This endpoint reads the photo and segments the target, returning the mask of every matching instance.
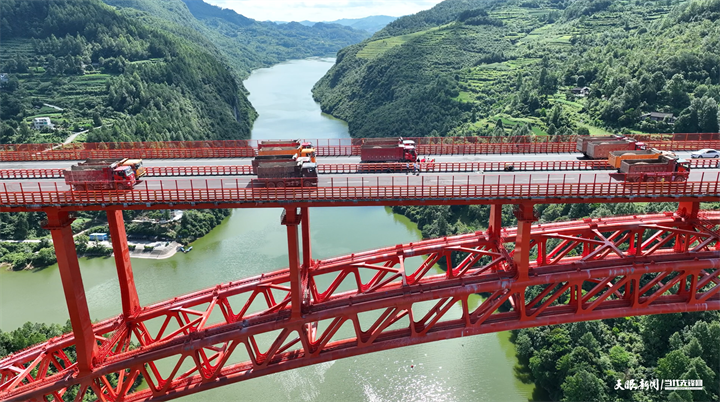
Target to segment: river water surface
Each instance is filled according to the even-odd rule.
[[[259,378],[185,397],[184,401],[471,401],[526,401],[531,397],[533,386],[520,383],[513,374],[515,347],[508,341],[509,333],[498,333],[438,342],[392,350],[335,361]],[[221,283],[279,269],[288,266],[285,228],[280,225],[281,210],[275,209],[236,210],[221,226],[193,244],[193,251],[160,261],[133,259],[132,263],[141,303],[148,304]],[[311,87],[332,67],[333,59],[296,60],[255,71],[244,84],[251,93],[250,100],[260,114],[252,132],[255,139],[311,138],[348,138],[347,128],[343,122],[323,115],[311,95]],[[319,208],[310,210],[313,259],[319,259],[418,240],[422,237],[414,224],[383,207],[363,208]],[[68,319],[57,265],[38,272],[0,272],[0,329],[8,332],[28,321],[63,323]],[[119,289],[113,259],[81,259],[82,274],[92,318],[97,321],[120,313]]]

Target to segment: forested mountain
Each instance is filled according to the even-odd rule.
[[[381,15],[382,16],[375,16],[353,19],[343,19],[325,22],[328,24],[338,24],[350,27],[354,29],[366,31],[370,33],[374,33],[382,29],[390,23],[396,20],[398,17],[385,16]],[[303,21],[299,21],[300,24],[308,26],[312,26],[318,23],[311,21],[305,20]],[[285,24],[288,22],[275,22],[278,24]]]
[[[344,49],[338,54],[337,63],[313,89],[323,111],[348,121],[352,136],[365,137],[397,135],[413,136],[545,134],[584,132],[717,132],[720,89],[720,0],[662,1],[573,0],[446,0],[430,10],[398,19],[364,42]],[[656,122],[648,118],[651,112],[665,113]]]
[[[298,23],[280,25],[270,22],[259,22],[239,14],[232,10],[211,5],[201,0],[104,0],[108,4],[119,7],[144,11],[151,17],[176,24],[165,28],[177,33],[178,27],[194,31],[209,41],[222,52],[241,77],[246,78],[253,69],[267,67],[286,60],[319,56],[333,55],[342,48],[359,42],[370,36],[367,32],[333,24],[317,24],[309,27]]]
[[[338,24],[348,26],[358,30],[363,30],[372,33],[374,33],[382,29],[390,23],[396,20],[398,17],[380,15],[378,16],[371,16],[363,18],[353,19],[342,19],[329,22],[330,23]]]
[[[9,77],[0,94],[0,141],[6,143],[59,141],[65,138],[70,130],[76,131],[84,127],[103,127],[87,133],[88,141],[231,139],[248,138],[255,113],[242,91],[238,79],[219,57],[217,50],[142,23],[96,0],[71,1],[67,0],[40,1],[10,0],[0,3],[2,47],[0,51],[0,67]],[[43,133],[29,129],[33,117],[49,116],[58,130]]]
[[[76,140],[105,141],[231,139],[248,138],[256,114],[249,102],[241,82],[253,69],[270,66],[282,60],[334,54],[338,49],[366,38],[369,33],[338,25],[320,24],[309,28],[296,23],[281,26],[268,22],[262,23],[199,1],[185,0],[108,0],[110,7],[96,0],[51,1],[7,0],[0,4],[1,20],[0,72],[7,74],[7,82],[0,83],[0,143],[64,141],[72,132],[91,129]],[[30,130],[34,117],[50,117],[56,129],[45,132]]]

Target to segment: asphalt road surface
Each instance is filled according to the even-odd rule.
[[[578,153],[573,154],[563,153],[561,154],[500,154],[478,155],[452,155],[434,156],[436,163],[464,162],[504,162],[527,161],[576,161],[582,155]],[[251,165],[252,158],[214,158],[212,159],[147,159],[143,161],[145,166],[160,167],[183,166],[218,166]],[[43,162],[32,161],[28,162],[0,162],[0,169],[32,169],[55,168],[67,168],[76,163],[76,161],[53,161]],[[360,163],[360,156],[353,157],[317,157],[318,164],[355,164]],[[689,159],[692,152],[676,152],[677,157]]]
[[[320,175],[318,179],[318,187],[374,187],[397,186],[434,186],[491,185],[564,184],[618,184],[618,180],[613,179],[614,171],[588,172],[497,173],[424,173],[417,175],[413,174],[343,175]],[[220,178],[152,178],[144,180],[135,187],[135,191],[150,190],[170,190],[181,189],[185,190],[226,189],[240,189],[252,187],[253,176],[228,176]],[[0,192],[31,191],[62,191],[69,190],[63,179],[49,180],[33,180],[0,182]],[[720,180],[720,172],[716,169],[696,169],[691,172],[689,180],[712,182]]]

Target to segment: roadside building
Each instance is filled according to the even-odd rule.
[[[571,90],[574,95],[578,97],[585,97],[590,95],[590,88],[588,87],[576,87]]]
[[[89,240],[92,241],[108,241],[108,237],[107,233],[93,233],[89,235]]]
[[[39,117],[33,119],[33,128],[36,130],[50,129],[54,128],[54,126],[51,121],[52,120],[48,117]]]
[[[672,124],[678,119],[671,113],[652,112],[641,115],[641,120],[650,119],[648,120],[659,122],[666,121],[671,124]]]

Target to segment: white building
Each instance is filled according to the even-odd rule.
[[[41,117],[37,118],[34,118],[33,123],[33,128],[36,130],[42,130],[47,128],[51,129],[55,126],[51,123],[51,119],[48,117]]]

